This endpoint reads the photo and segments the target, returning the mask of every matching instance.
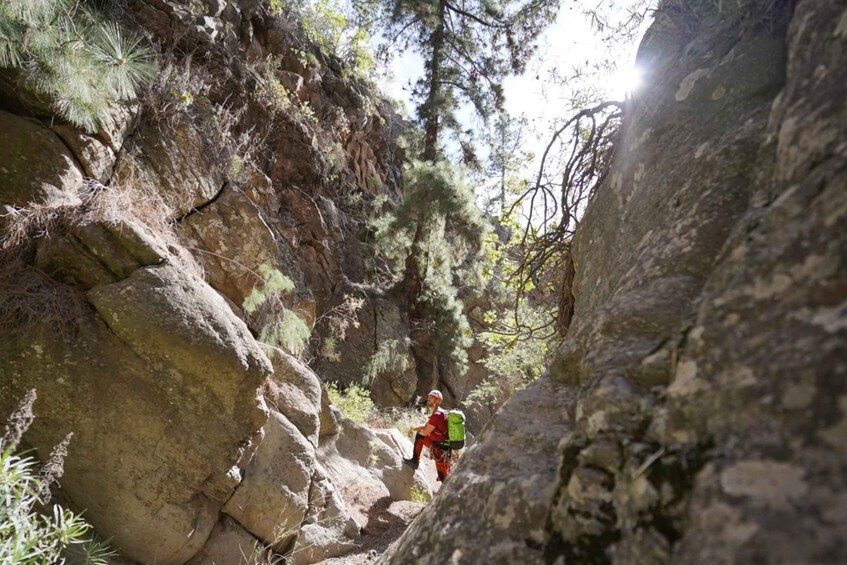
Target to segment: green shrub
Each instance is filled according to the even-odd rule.
[[[464,403],[469,404],[478,403],[487,405],[496,402],[497,398],[502,393],[502,389],[499,383],[493,378],[489,377],[474,388],[467,396],[464,400]]]
[[[0,440],[0,564],[31,564],[64,563],[67,556],[73,555],[75,561],[93,564],[107,564],[110,553],[104,545],[93,541],[91,534],[91,527],[81,516],[56,504],[47,510],[50,494],[50,484],[62,475],[62,463],[71,434],[55,448],[48,463],[39,471],[35,458],[14,454],[21,436],[33,419],[31,410],[35,397],[35,391],[31,391],[21,406],[10,418],[5,434]]]
[[[326,383],[326,388],[331,403],[339,408],[344,414],[348,418],[358,423],[365,423],[372,417],[375,412],[375,406],[366,389],[355,384],[351,384],[342,389],[337,383]]]
[[[379,343],[377,349],[365,367],[362,381],[365,386],[370,386],[380,374],[389,371],[399,373],[403,373],[408,369],[409,365],[407,351],[407,345],[396,339],[389,339]]]
[[[339,0],[309,0],[305,1],[279,0],[270,0],[269,7],[272,14],[293,16],[299,23],[305,36],[311,44],[317,46],[324,55],[337,57],[349,66],[350,70],[357,75],[362,76],[373,70],[375,61],[369,47],[370,39],[366,30],[358,26],[345,15],[346,4]],[[309,56],[304,53],[303,59]]]
[[[426,490],[418,485],[413,485],[410,491],[410,495],[409,500],[414,503],[424,504],[428,502],[432,498],[426,491]]]
[[[279,294],[294,291],[294,285],[291,279],[278,270],[267,264],[261,264],[257,270],[259,275],[263,282],[261,286],[254,287],[251,292],[244,300],[243,307],[248,314],[254,313],[260,306],[273,297]]]
[[[285,309],[281,317],[276,321],[263,327],[260,333],[259,340],[265,343],[274,345],[278,345],[293,355],[300,356],[305,350],[311,335],[311,329],[301,317],[291,310]]]
[[[348,294],[344,294],[342,302],[322,314],[316,321],[316,326],[321,323],[325,331],[320,344],[319,353],[323,359],[332,362],[338,362],[342,359],[338,346],[347,339],[347,332],[352,328],[359,328],[358,312],[365,303],[365,298]]]
[[[133,99],[141,86],[153,78],[156,70],[151,51],[143,45],[141,37],[124,33],[118,24],[106,21],[86,4],[78,0],[4,0],[0,5],[0,67],[20,69],[25,86],[50,98],[58,115],[77,126],[95,132],[112,104]]]
[[[311,335],[311,329],[297,313],[285,307],[283,300],[284,294],[294,291],[294,283],[277,269],[267,264],[263,264],[258,267],[258,273],[254,273],[263,283],[259,286],[255,287],[245,299],[242,306],[248,314],[256,314],[259,331],[259,340],[270,345],[277,345],[294,355],[301,355],[305,350]]]

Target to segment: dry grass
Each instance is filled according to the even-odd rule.
[[[202,270],[190,254],[181,250],[171,224],[167,220],[169,212],[159,198],[116,187],[107,187],[89,179],[75,193],[79,203],[46,204],[37,203],[14,209],[2,218],[3,231],[0,235],[0,334],[12,334],[34,328],[45,328],[65,336],[74,334],[88,306],[82,289],[57,281],[34,265],[38,242],[45,239],[64,237],[73,227],[94,223],[116,225],[129,221],[141,221],[157,235],[177,256],[184,266],[202,276]]]
[[[224,177],[233,182],[243,182],[247,177],[247,173],[251,167],[258,168],[257,163],[272,129],[270,120],[259,120],[261,126],[249,125],[247,118],[249,107],[243,100],[233,100],[228,97],[224,101],[213,102],[215,86],[211,83],[215,74],[211,68],[194,62],[190,55],[178,60],[170,53],[162,70],[141,97],[144,117],[166,136],[182,127],[186,119],[200,132],[206,152]],[[250,91],[243,79],[234,89],[238,91]]]
[[[78,197],[79,203],[70,204],[32,203],[26,207],[14,209],[5,216],[5,231],[0,237],[0,251],[20,253],[37,240],[64,234],[70,226],[97,222],[111,225],[115,225],[133,219],[140,220],[158,234],[166,236],[173,232],[167,220],[169,212],[160,197],[153,195],[143,194],[120,187],[107,187],[89,178],[81,185],[73,196]]]
[[[31,425],[34,420],[33,406],[37,398],[37,394],[35,389],[31,389],[20,401],[17,407],[8,417],[3,436],[0,439],[0,443],[3,449],[9,449],[13,450],[17,449],[23,435]]]
[[[56,282],[36,268],[17,259],[7,263],[0,252],[0,335],[7,335],[20,332],[32,328],[46,328],[64,337],[72,336],[78,328],[77,324],[87,307],[84,296],[78,289]]]
[[[408,435],[409,429],[422,424],[426,422],[429,416],[426,410],[412,407],[408,408],[390,407],[374,411],[370,414],[366,422],[367,426],[373,428],[395,428],[404,435]]]

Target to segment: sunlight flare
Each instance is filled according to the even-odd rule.
[[[627,97],[638,91],[641,87],[643,83],[643,70],[636,66],[621,68],[611,79],[611,88],[615,93],[619,93]]]

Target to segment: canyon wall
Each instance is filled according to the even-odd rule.
[[[847,526],[847,362],[847,32],[847,2],[749,2],[698,2],[663,1],[640,47],[638,63],[645,73],[645,86],[627,101],[625,120],[612,170],[596,191],[573,241],[575,313],[566,341],[546,375],[507,402],[436,498],[382,562],[392,563],[748,563],[837,563],[847,559],[844,531]]]

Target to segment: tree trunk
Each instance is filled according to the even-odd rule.
[[[440,81],[445,35],[446,0],[440,0],[438,6],[438,23],[432,34],[432,52],[428,63],[429,71],[429,90],[426,99],[422,105],[421,117],[423,118],[425,130],[423,160],[433,163],[438,159],[438,146],[440,127],[440,110],[437,103],[442,91]],[[425,225],[426,211],[421,211],[418,216],[416,229],[410,250],[405,262],[404,284],[410,311],[414,311],[414,305],[421,290],[422,280],[421,263],[424,258],[423,241],[426,229]],[[421,201],[427,202],[426,194]]]
[[[432,52],[429,63],[429,91],[423,106],[424,110],[423,114],[425,130],[423,160],[435,163],[438,155],[438,141],[440,130],[440,115],[442,110],[437,106],[442,92],[440,81],[441,68],[443,60],[446,8],[446,0],[440,0],[438,6],[438,22],[432,36]]]
[[[428,62],[429,78],[429,89],[425,100],[421,107],[420,113],[424,127],[424,146],[422,159],[430,163],[436,163],[439,155],[439,139],[442,108],[440,102],[442,96],[441,75],[444,56],[446,5],[446,0],[438,0],[438,22],[432,34],[431,41],[432,52]],[[410,321],[413,324],[424,319],[417,301],[423,289],[423,280],[428,259],[424,244],[427,234],[427,210],[419,210],[417,224],[411,247],[405,262],[404,283]],[[438,368],[438,345],[439,337],[423,329],[427,335],[422,337],[424,341],[433,340],[433,374],[429,375],[431,388],[438,388],[439,375]],[[413,345],[413,353],[417,361],[419,379],[426,383],[426,376],[422,375],[422,369],[427,364],[422,362],[426,356],[425,348]],[[424,188],[425,193],[420,201],[427,202],[429,190]]]

